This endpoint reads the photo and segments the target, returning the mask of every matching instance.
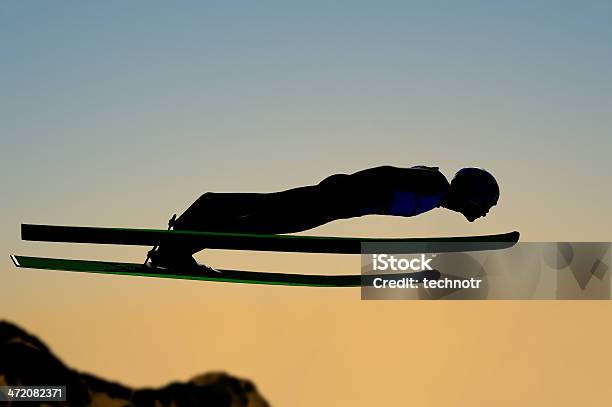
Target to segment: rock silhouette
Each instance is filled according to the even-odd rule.
[[[43,405],[98,406],[114,406],[118,407],[137,406],[161,406],[266,407],[270,406],[259,393],[252,382],[234,377],[224,373],[206,373],[195,377],[187,382],[174,382],[160,388],[147,388],[135,389],[69,368],[52,353],[43,342],[11,323],[0,320],[0,386],[33,385],[57,385],[66,386],[67,402],[50,402]]]

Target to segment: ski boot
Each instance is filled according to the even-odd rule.
[[[187,273],[195,271],[202,271],[209,268],[197,263],[190,252],[182,250],[176,247],[170,247],[164,246],[163,248],[158,245],[154,247],[148,253],[144,265],[152,269],[171,270],[180,273]],[[176,222],[176,214],[174,214],[168,222],[168,230],[172,230]]]

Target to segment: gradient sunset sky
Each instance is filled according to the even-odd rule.
[[[87,275],[14,269],[8,254],[137,261],[143,260],[147,248],[20,242],[19,223],[163,228],[171,214],[182,211],[205,191],[267,192],[315,183],[333,173],[350,172],[377,165],[437,165],[449,177],[462,166],[484,166],[500,180],[501,200],[485,219],[470,224],[458,214],[439,209],[413,219],[372,217],[334,222],[306,233],[349,236],[424,236],[481,234],[520,230],[524,241],[611,241],[612,6],[610,2],[217,2],[61,2],[9,1],[0,3],[0,178],[5,197],[0,202],[0,244],[5,255],[0,272],[0,317],[18,323],[44,340],[70,366],[134,386],[155,386],[210,370],[223,370],[252,379],[275,406],[376,405],[380,400],[397,405],[514,405],[527,399],[546,405],[600,404],[612,396],[604,372],[609,374],[612,307],[609,303],[535,302],[361,302],[359,290],[264,287]],[[359,273],[359,257],[216,251],[199,255],[199,260],[223,268],[312,273]],[[397,349],[385,357],[367,349]],[[594,338],[581,348],[573,346],[585,336]]]

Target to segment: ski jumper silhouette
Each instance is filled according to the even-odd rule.
[[[457,172],[450,183],[437,167],[419,166],[404,168],[381,166],[349,174],[336,174],[326,178],[316,185],[305,186],[274,193],[204,193],[180,216],[171,220],[170,226],[176,230],[190,230],[268,234],[279,234],[300,232],[337,220],[372,215],[382,215],[410,217],[441,207],[461,213],[470,222],[486,215],[491,207],[497,204],[500,193],[496,180],[488,171],[478,168],[464,168]],[[149,252],[151,263],[157,267],[183,267],[197,264],[191,256],[206,247],[164,245]]]

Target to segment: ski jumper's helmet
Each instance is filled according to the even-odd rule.
[[[473,204],[485,206],[491,206],[496,204],[500,195],[499,187],[495,178],[486,170],[479,168],[463,168],[457,172],[451,182],[451,188]]]

